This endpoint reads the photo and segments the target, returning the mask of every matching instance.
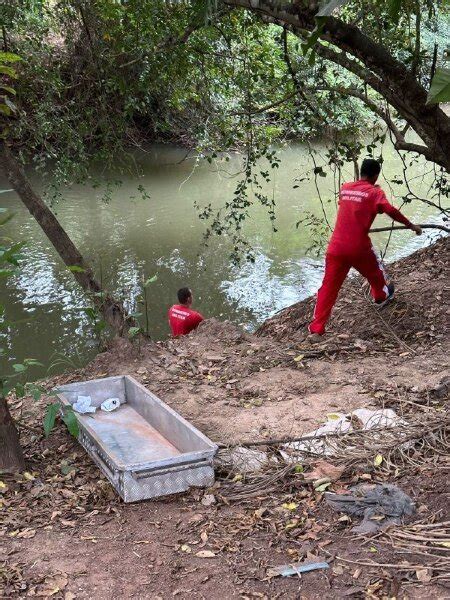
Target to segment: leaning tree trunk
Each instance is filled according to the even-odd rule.
[[[94,302],[108,324],[120,335],[126,334],[130,326],[135,324],[134,320],[128,316],[122,304],[103,292],[100,285],[95,278],[91,269],[86,263],[79,251],[55,216],[42,199],[33,190],[21,166],[4,141],[0,141],[0,168],[5,174],[11,185],[17,193],[22,201],[38,223],[64,262],[69,267],[76,267],[80,268],[72,272],[76,280],[85,291],[92,294]]]
[[[0,472],[17,472],[25,470],[25,463],[18,432],[9,410],[6,398],[0,396]]]
[[[103,293],[100,285],[95,278],[90,267],[86,264],[82,256],[55,216],[39,196],[33,190],[22,168],[4,141],[0,141],[0,167],[26,207],[36,220],[64,262],[69,267],[76,267],[80,269],[72,272],[77,281],[85,291],[92,294],[93,300],[107,323],[120,335],[126,333],[131,325],[135,324],[134,320],[128,317],[122,304],[116,301],[107,294]],[[25,464],[17,430],[11,415],[5,398],[0,398],[0,471],[13,472],[24,470]]]

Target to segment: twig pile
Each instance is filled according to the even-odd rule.
[[[405,554],[412,554],[420,556],[424,561],[424,566],[439,573],[432,578],[450,583],[450,521],[439,523],[427,523],[410,525],[389,529],[384,535],[388,537],[392,546],[398,553]]]
[[[450,413],[434,413],[430,415],[419,413],[415,420],[392,426],[332,433],[326,435],[267,441],[266,445],[268,454],[276,457],[257,472],[248,474],[243,478],[222,481],[222,495],[229,501],[239,501],[270,495],[276,491],[301,487],[305,484],[301,471],[318,458],[324,458],[331,463],[343,466],[343,471],[349,473],[354,471],[359,467],[373,466],[375,456],[382,456],[381,468],[387,473],[394,472],[398,476],[403,469],[422,467],[424,457],[430,457],[435,468],[450,470]],[[309,445],[309,449],[294,453],[298,458],[297,464],[285,462],[278,452],[281,445],[300,440],[303,447]],[[326,454],[317,452],[317,441],[323,441]],[[254,446],[259,446],[261,442],[255,442]],[[245,444],[251,447],[251,443]]]
[[[345,465],[348,470],[353,469],[357,466],[372,463],[375,456],[380,454],[383,458],[383,466],[386,471],[397,470],[406,467],[419,467],[423,457],[431,453],[435,456],[450,456],[450,414],[446,414],[435,414],[427,417],[423,414],[417,414],[415,420],[389,427],[359,430],[338,434],[330,442],[333,452],[332,461]],[[450,468],[449,463],[446,468]]]
[[[402,560],[397,563],[384,563],[373,560],[369,562],[348,560],[342,557],[336,557],[339,561],[352,563],[356,565],[380,569],[387,568],[392,568],[399,572],[414,572],[418,580],[422,583],[434,582],[444,584],[450,584],[450,521],[442,522],[419,523],[407,525],[391,527],[377,535],[377,543],[388,545],[396,554],[402,556]],[[370,544],[375,540],[371,537]]]

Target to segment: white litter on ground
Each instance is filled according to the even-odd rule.
[[[354,410],[351,414],[352,417],[356,417],[362,425],[362,429],[370,429],[376,427],[389,427],[408,424],[391,409],[373,410],[362,408]]]
[[[341,413],[330,413],[326,422],[318,428],[304,435],[300,440],[282,445],[278,450],[283,459],[288,463],[300,463],[305,454],[312,454],[332,457],[336,450],[336,446],[333,442],[333,438],[336,434],[345,433],[357,430],[365,430],[406,425],[406,421],[400,417],[391,409],[382,409],[374,410],[363,408],[359,408],[347,414]],[[245,474],[258,472],[271,462],[277,462],[276,458],[263,451],[240,446],[221,450],[214,460],[215,467],[223,468],[235,473]]]
[[[282,446],[287,450],[280,449],[280,453],[284,460],[289,463],[295,463],[299,462],[299,454],[306,453],[310,453],[327,456],[333,456],[335,449],[331,438],[316,439],[308,440],[308,438],[333,434],[345,433],[356,430],[369,430],[375,428],[405,425],[406,421],[398,416],[392,409],[383,409],[373,410],[361,408],[355,410],[348,414],[338,413],[329,414],[327,422],[317,429],[302,436],[302,441],[291,442]]]
[[[268,464],[269,460],[275,462],[275,458],[269,458],[267,453],[262,451],[243,447],[236,447],[223,450],[214,458],[215,467],[222,467],[233,472],[244,474],[258,471]]]

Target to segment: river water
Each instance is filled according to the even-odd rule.
[[[205,248],[202,243],[205,226],[193,204],[219,206],[233,195],[240,163],[237,155],[211,164],[186,155],[183,149],[159,145],[133,155],[140,174],[121,176],[122,184],[111,190],[109,201],[104,201],[105,186],[78,185],[63,191],[63,199],[54,207],[59,219],[107,289],[117,296],[122,296],[134,311],[143,279],[157,274],[157,280],[147,287],[149,328],[154,340],[168,337],[167,308],[176,301],[177,288],[188,284],[194,291],[195,307],[205,315],[230,320],[250,330],[280,309],[313,294],[321,283],[322,260],[307,250],[312,244],[311,228],[297,223],[307,212],[319,216],[322,212],[314,179],[303,181],[294,189],[295,182],[314,166],[304,146],[293,144],[280,150],[281,164],[264,190],[277,201],[277,233],[272,232],[266,212],[262,207],[254,207],[244,234],[255,250],[255,262],[236,266],[229,260],[230,244],[225,238],[213,238]],[[91,305],[38,226],[6,183],[0,180],[0,206],[9,208],[16,215],[2,230],[2,234],[15,241],[25,241],[27,249],[20,274],[0,283],[0,302],[15,325],[2,334],[2,346],[7,344],[11,361],[17,362],[28,356],[40,360],[46,368],[36,368],[32,375],[38,376],[85,364],[97,352],[97,340],[83,307]],[[388,261],[408,254],[431,240],[430,234],[418,238],[409,232],[395,232],[392,237],[386,257]],[[400,175],[402,166],[391,147],[384,147],[385,177],[379,181],[397,205],[405,187],[388,182]],[[332,222],[335,209],[335,180],[330,174],[325,178],[319,177],[319,187],[327,214]],[[430,179],[424,164],[418,163],[408,175],[413,178],[413,190],[427,198]],[[422,203],[405,206],[405,213],[418,222],[435,220],[431,209]],[[374,245],[383,251],[388,236],[380,234],[374,236]],[[36,174],[28,172],[34,186],[42,190],[42,182]],[[343,171],[343,179],[353,179],[351,165]],[[317,163],[321,164],[325,150],[317,146]],[[389,225],[389,220],[383,216],[377,219],[377,225]],[[104,177],[98,168],[93,170],[93,178]],[[149,197],[143,197],[137,189],[143,185]],[[0,358],[0,370],[6,370],[6,360]]]

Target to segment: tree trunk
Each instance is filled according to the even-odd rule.
[[[11,415],[5,398],[0,397],[0,472],[17,472],[25,470],[25,463],[22,450],[19,439],[19,435]]]
[[[22,168],[4,141],[0,141],[0,168],[5,174],[11,185],[17,193],[22,201],[38,223],[54,247],[65,264],[69,267],[79,267],[79,271],[72,272],[76,280],[85,291],[92,294],[94,302],[108,324],[120,335],[126,334],[130,326],[135,325],[134,320],[128,316],[122,304],[103,292],[100,285],[95,278],[90,267],[85,262],[81,254],[55,216],[42,199],[33,190]]]

